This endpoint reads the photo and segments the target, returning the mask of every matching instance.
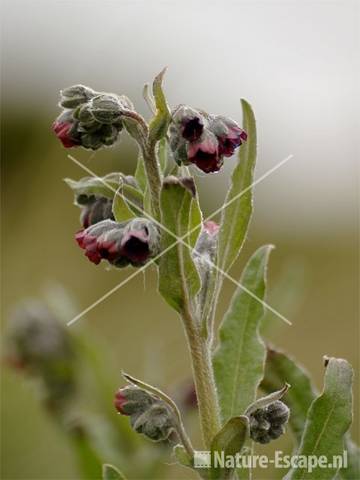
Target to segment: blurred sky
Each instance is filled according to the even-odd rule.
[[[96,89],[128,94],[141,112],[147,113],[141,98],[143,81],[150,81],[163,66],[167,65],[166,90],[171,104],[185,103],[241,119],[239,97],[247,98],[255,109],[259,131],[259,157],[257,175],[261,174],[291,153],[295,157],[257,188],[257,202],[268,205],[258,213],[275,228],[293,235],[295,229],[299,235],[309,229],[322,235],[337,235],[343,230],[354,231],[356,220],[356,181],[358,160],[355,103],[358,99],[356,90],[358,6],[357,1],[156,1],[134,0],[130,1],[4,0],[3,4],[3,99],[14,109],[16,105],[24,111],[40,104],[45,111],[54,105],[54,92],[73,83],[86,83]],[[224,174],[206,183],[214,192],[214,206],[224,193],[230,166]]]

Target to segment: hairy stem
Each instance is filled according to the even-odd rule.
[[[218,402],[211,357],[211,353],[209,344],[205,338],[201,335],[201,330],[196,326],[193,318],[189,310],[185,309],[182,316],[186,332],[190,350],[198,404],[201,426],[205,448],[210,449],[211,442],[215,435],[220,430],[220,419]]]
[[[160,173],[159,166],[156,154],[155,146],[147,146],[143,151],[144,164],[151,196],[151,204],[153,212],[152,212],[157,221],[161,218],[160,213],[160,199],[161,181],[161,177]]]

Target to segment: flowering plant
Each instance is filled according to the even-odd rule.
[[[86,177],[76,181],[67,179],[80,209],[81,230],[75,234],[76,241],[89,260],[96,265],[105,262],[115,268],[137,268],[141,270],[153,265],[157,269],[159,293],[182,320],[192,362],[195,392],[202,434],[201,450],[208,450],[213,457],[217,452],[233,455],[241,453],[249,442],[268,443],[281,436],[289,423],[299,455],[332,455],[342,453],[344,441],[348,453],[349,465],[338,472],[338,468],[317,469],[310,474],[303,468],[291,468],[286,475],[287,479],[310,478],[355,478],[357,451],[347,434],[352,418],[352,369],[346,360],[326,357],[324,389],[320,395],[315,391],[306,372],[284,353],[265,344],[258,331],[266,308],[266,269],[272,245],[260,247],[248,261],[227,311],[216,335],[215,316],[224,278],[231,278],[229,271],[238,258],[245,240],[253,209],[253,186],[257,144],[254,112],[248,102],[242,99],[243,126],[223,115],[214,115],[186,105],[170,108],[162,88],[164,70],[154,80],[151,94],[148,85],[144,90],[144,97],[154,116],[147,123],[126,96],[97,92],[80,84],[62,90],[60,101],[61,112],[53,125],[54,132],[65,148],[84,148],[94,150],[113,145],[126,130],[139,146],[139,158],[133,175],[127,176],[120,172],[112,172],[103,177]],[[124,373],[126,384],[115,394],[114,405],[121,416],[127,417],[133,430],[154,441],[171,443],[178,463],[208,479],[251,478],[249,470],[236,471],[233,467],[196,469],[194,446],[186,431],[179,406],[160,389]],[[207,174],[218,172],[227,158],[237,152],[238,156],[224,204],[216,214],[220,214],[219,224],[213,221],[214,214],[204,220],[194,177],[189,168],[196,168]],[[103,478],[125,478],[115,466],[104,465]],[[131,478],[131,468],[125,473]]]

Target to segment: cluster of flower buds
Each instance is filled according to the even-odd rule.
[[[11,366],[24,371],[40,379],[44,386],[47,405],[52,408],[58,407],[71,397],[75,390],[75,380],[74,363],[75,353],[73,344],[66,328],[45,305],[37,301],[29,301],[15,311],[9,321],[7,363]]]
[[[165,441],[176,429],[176,420],[173,411],[167,403],[159,398],[135,386],[128,386],[118,390],[115,396],[114,403],[116,409],[119,413],[130,417],[130,423],[134,430],[145,435],[145,436],[154,441]]]
[[[85,254],[92,263],[99,264],[102,259],[106,260],[111,264],[119,268],[124,267],[130,264],[134,266],[142,266],[151,258],[158,254],[160,246],[160,238],[158,229],[154,222],[143,218],[135,218],[126,222],[119,223],[108,219],[99,222],[81,231],[76,234],[76,239],[80,247],[85,250]]]
[[[186,165],[193,164],[206,173],[215,172],[219,171],[223,164],[223,158],[232,156],[236,148],[240,146],[247,138],[247,134],[236,122],[225,116],[211,115],[184,105],[181,105],[172,112],[172,120],[169,131],[170,144],[176,163]]]
[[[75,85],[61,91],[61,95],[59,106],[64,109],[53,124],[53,130],[65,148],[81,146],[88,149],[96,150],[101,147],[113,145],[116,141],[123,127],[122,116],[124,109],[128,110],[133,109],[133,105],[126,96],[119,96],[112,94],[97,92],[83,85]]]
[[[255,441],[262,444],[268,443],[272,440],[279,438],[285,432],[285,425],[288,421],[290,413],[289,409],[280,399],[263,408],[260,408],[251,413],[249,418],[250,422],[250,436]]]

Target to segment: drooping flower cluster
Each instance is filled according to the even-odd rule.
[[[133,107],[129,99],[125,96],[96,92],[88,87],[81,85],[75,85],[61,91],[61,97],[59,105],[64,109],[53,124],[53,130],[65,148],[81,146],[89,149],[96,150],[101,147],[113,145],[117,139],[123,127],[122,116],[123,109],[132,109]]]
[[[175,422],[174,413],[168,405],[161,399],[135,386],[128,386],[118,390],[115,396],[114,403],[116,409],[119,413],[130,417],[130,422],[135,431],[143,434],[153,441],[165,441],[175,430]]]
[[[205,112],[197,110],[185,105],[181,105],[174,110],[172,114],[172,121],[169,128],[170,146],[174,155],[175,161],[179,164],[194,164],[200,169],[206,173],[217,172],[222,167],[224,158],[232,156],[236,148],[240,146],[247,138],[246,132],[234,121],[227,117],[218,115],[210,115]]]
[[[272,440],[279,438],[285,432],[285,425],[288,421],[290,413],[289,409],[282,401],[278,400],[263,408],[259,408],[250,415],[250,436],[255,441],[263,444],[268,443]]]
[[[53,409],[60,408],[73,394],[75,390],[75,375],[74,366],[75,350],[72,341],[66,328],[42,302],[29,300],[15,310],[10,319],[7,334],[8,341],[7,345],[8,349],[6,356],[7,363],[11,366],[23,371],[35,377],[41,381],[47,406]]]
[[[134,266],[141,266],[158,253],[160,241],[158,229],[153,222],[144,218],[135,218],[127,222],[120,223],[107,219],[90,226],[76,234],[76,240],[81,248],[85,250],[85,254],[92,263],[99,264],[102,259],[106,260],[111,264],[119,268],[124,267],[130,264]]]

